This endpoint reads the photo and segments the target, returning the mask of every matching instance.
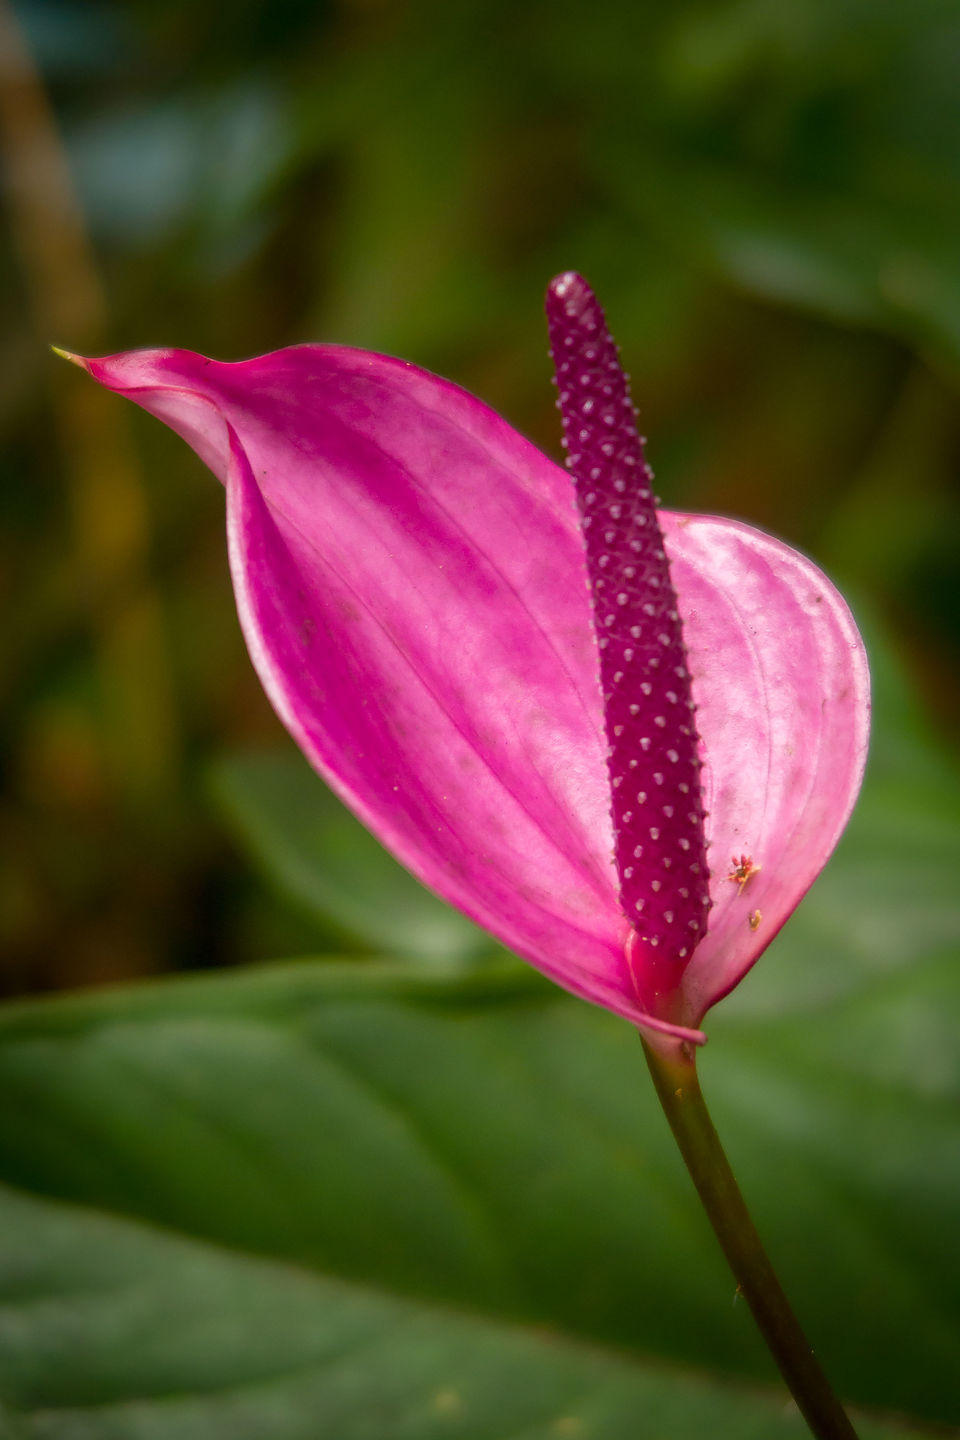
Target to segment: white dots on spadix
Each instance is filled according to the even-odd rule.
[[[675,960],[690,917],[695,917],[696,939],[704,928],[703,878],[695,879],[690,862],[703,861],[699,785],[692,715],[685,714],[689,687],[675,598],[654,508],[651,474],[635,431],[634,413],[621,368],[600,311],[580,281],[570,276],[550,315],[551,341],[557,366],[568,459],[576,485],[581,532],[585,540],[606,723],[611,806],[616,839],[614,858],[621,873],[622,902],[645,943],[656,944]],[[684,738],[674,717],[687,720],[690,734]]]

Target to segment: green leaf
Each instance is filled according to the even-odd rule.
[[[771,1379],[769,1364],[698,1210],[648,1086],[635,1036],[627,1025],[555,993],[530,972],[507,969],[456,982],[384,967],[288,966],[7,1010],[0,1029],[0,1171],[19,1190],[138,1218],[242,1254],[272,1256],[315,1277],[368,1288],[411,1305],[452,1307],[498,1328],[530,1324],[646,1362],[652,1359],[741,1379]],[[960,1255],[954,1221],[960,1190],[956,1067],[942,1058],[947,1007],[957,1001],[958,969],[941,956],[861,975],[857,993],[827,1015],[752,1019],[731,1014],[704,1060],[705,1085],[771,1250],[828,1367],[851,1400],[954,1421]],[[164,1435],[164,1430],[66,1429],[48,1435]],[[86,1404],[107,1403],[118,1380],[85,1383]],[[180,1314],[165,1290],[167,1342],[179,1346]],[[61,1373],[56,1365],[29,1403],[46,1408]],[[140,1377],[133,1389],[148,1396],[184,1382]],[[701,1432],[682,1428],[687,1380],[677,1381],[678,1437]],[[187,1311],[196,1299],[189,1287],[176,1298]],[[65,1270],[60,1286],[86,1288]],[[428,1384],[449,1384],[441,1364]],[[378,1371],[375,1344],[363,1364]],[[621,1434],[612,1419],[596,1435]]]
[[[0,1017],[0,1352],[0,1432],[20,1440],[275,1440],[328,1433],[340,1440],[673,1437],[802,1437],[680,1166],[630,1026],[563,995],[516,961],[463,972],[323,960],[7,1007]],[[864,1422],[862,1436],[920,1435],[926,1422],[957,1425],[956,1356],[960,1351],[960,1093],[960,938],[958,789],[915,721],[903,683],[882,658],[876,674],[881,727],[863,800],[833,863],[747,982],[711,1015],[701,1071],[716,1121],[786,1288],[842,1395],[872,1412],[913,1416],[914,1429]]]
[[[632,1440],[643,1434],[734,1440],[789,1440],[803,1434],[797,1417],[778,1395],[722,1384],[706,1375],[572,1344],[569,1340],[449,1310],[172,1236],[120,1219],[0,1191],[0,1436],[5,1440],[311,1440],[323,1435],[342,1440],[578,1440]],[[876,1422],[862,1429],[863,1440],[909,1440],[922,1432]]]
[[[344,807],[292,746],[286,749],[241,751],[221,758],[210,772],[211,791],[222,813],[248,855],[280,892],[323,925],[373,950],[455,965],[468,963],[495,946],[488,936],[418,883]]]

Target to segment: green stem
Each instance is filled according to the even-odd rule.
[[[644,1038],[644,1051],[661,1104],[702,1202],[742,1294],[747,1301],[769,1349],[812,1434],[820,1440],[857,1440],[855,1431],[822,1370],[786,1298],[763,1247],[709,1115],[697,1077],[695,1059],[676,1054],[668,1055]]]

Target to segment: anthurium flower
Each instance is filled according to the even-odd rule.
[[[549,288],[548,314],[572,479],[477,398],[405,361],[338,346],[302,345],[230,365],[181,350],[148,350],[81,362],[95,379],[162,419],[190,443],[226,487],[229,555],[240,620],[254,665],[275,709],[311,763],[350,807],[416,876],[565,988],[650,1030],[697,1041],[704,1012],[738,982],[788,917],[824,864],[844,827],[859,787],[868,742],[868,673],[862,643],[843,599],[809,559],[737,521],[657,510],[622,370],[595,298],[580,277],[566,274]]]

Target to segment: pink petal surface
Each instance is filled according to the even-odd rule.
[[[863,643],[844,599],[810,560],[763,533],[734,521],[661,514],[686,636],[701,740],[703,790],[713,906],[707,931],[683,975],[681,1015],[686,1023],[698,1023],[708,1008],[737,984],[794,909],[828,859],[850,815],[862,781],[869,739],[870,679]],[[747,854],[757,869],[742,888],[730,881],[734,857]]]
[[[96,380],[134,400],[183,435],[226,485],[230,558],[241,621],[251,655],[272,704],[311,762],[371,829],[419,878],[565,987],[638,1023],[682,1034],[743,975],[815,877],[844,825],[859,786],[866,746],[867,671],[859,638],[842,600],[812,564],[776,541],[731,521],[662,515],[698,703],[714,910],[668,1014],[650,1014],[656,1003],[625,959],[628,928],[618,901],[596,646],[590,620],[585,560],[568,477],[482,403],[442,379],[397,360],[339,347],[301,346],[237,364],[221,364],[184,351],[145,351],[85,363]],[[730,855],[746,850],[761,867],[741,893],[726,879]]]

